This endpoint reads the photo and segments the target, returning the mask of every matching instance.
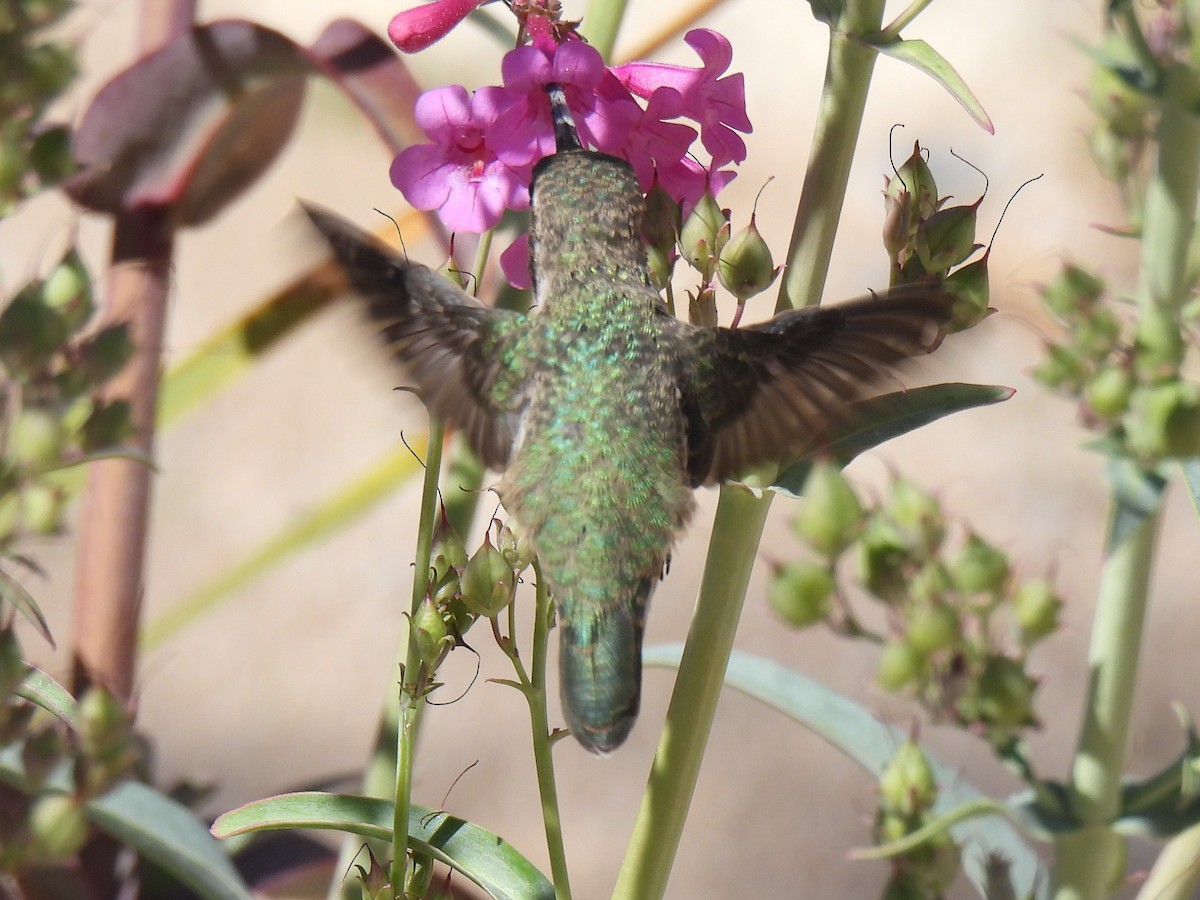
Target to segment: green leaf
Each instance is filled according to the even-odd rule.
[[[1195,510],[1200,516],[1200,458],[1189,458],[1179,462],[1185,481],[1187,489]]]
[[[419,853],[427,854],[460,872],[499,900],[554,900],[554,887],[533,865],[500,837],[477,826],[439,811],[412,806],[408,825],[410,846]],[[212,828],[213,835],[223,838],[251,831],[286,829],[323,829],[341,831],[390,842],[393,823],[393,804],[379,799],[314,792],[281,795],[251,803],[218,817]]]
[[[95,825],[122,843],[129,845],[207,900],[250,900],[252,895],[219,844],[190,810],[161,793],[139,782],[127,781],[85,804],[86,815]]]
[[[260,577],[277,564],[309,544],[335,533],[364,514],[417,471],[419,464],[414,454],[422,452],[419,444],[410,449],[403,447],[390,451],[373,465],[318,506],[297,518],[242,560],[152,621],[144,629],[141,640],[143,651],[151,650],[184,628],[192,621],[228,600],[240,589]]]
[[[873,41],[870,35],[859,38],[881,53],[911,65],[925,73],[944,86],[978,124],[989,133],[994,133],[994,126],[979,101],[947,60],[923,40],[907,40],[888,36]]]
[[[17,687],[15,693],[19,696],[42,707],[73,728],[78,728],[78,705],[69,691],[62,685],[41,669],[32,666],[28,673]]]
[[[803,724],[878,777],[882,773],[897,746],[908,738],[907,732],[885,724],[861,706],[821,684],[769,660],[736,651],[731,656],[724,683]],[[1004,819],[994,817],[953,827],[954,838],[963,844],[963,869],[982,894],[987,880],[988,856],[997,852],[1010,861],[1012,879],[1019,896],[1049,897],[1049,879],[1039,859],[1016,829]],[[938,762],[925,750],[940,788],[934,811],[940,815],[947,815],[962,807],[976,808],[987,796],[966,783],[959,774]],[[642,658],[646,666],[678,667],[683,645],[664,645],[646,648]]]
[[[793,497],[799,496],[807,479],[817,451],[844,466],[860,454],[880,444],[955,412],[1004,401],[1011,397],[1015,390],[1003,386],[953,383],[948,383],[887,394],[856,403],[852,418],[856,425],[819,448],[813,448],[799,461],[780,473],[771,488]]]
[[[38,605],[30,593],[14,578],[5,571],[0,568],[0,609],[6,604],[13,606],[26,620],[30,622],[40,635],[54,648],[55,644],[47,622]]]
[[[139,782],[126,781],[85,803],[85,815],[102,831],[136,850],[206,900],[251,900],[252,895],[217,842],[193,812],[165,795]],[[28,793],[51,791],[63,793],[71,791],[73,782],[70,763],[61,764],[43,781],[35,785],[29,782],[22,760],[22,743],[16,742],[0,749],[0,779]]]

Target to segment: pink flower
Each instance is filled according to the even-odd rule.
[[[708,29],[695,29],[686,35],[685,40],[698,54],[703,64],[699,69],[652,62],[635,62],[616,67],[612,71],[632,93],[647,99],[659,88],[670,87],[679,92],[683,101],[682,114],[700,124],[701,141],[712,157],[712,167],[718,168],[728,162],[741,162],[746,157],[746,146],[737,132],[751,133],[752,127],[745,111],[745,95],[744,76],[740,73],[721,78],[732,60],[732,48],[725,36]]]
[[[513,99],[502,87],[484,87],[470,96],[462,86],[454,85],[425,92],[416,102],[415,119],[434,143],[409,146],[396,157],[391,168],[391,180],[415,209],[436,210],[448,230],[480,233],[495,226],[506,209],[526,209],[529,202],[528,187],[533,160],[531,149],[521,153],[510,149],[498,153],[496,146],[503,134],[497,132],[496,121],[501,111],[510,105]]]
[[[424,49],[444,36],[457,24],[486,0],[435,0],[394,15],[387,28],[389,38],[402,52],[411,53]]]
[[[529,237],[528,233],[522,233],[502,253],[500,257],[501,269],[506,281],[513,287],[523,291],[532,288],[532,281],[530,268]]]

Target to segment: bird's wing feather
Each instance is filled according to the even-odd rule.
[[[507,464],[513,441],[514,419],[519,400],[521,373],[512,368],[521,355],[512,351],[521,334],[519,314],[492,309],[424,266],[411,264],[371,236],[330,213],[305,205],[305,212],[329,244],[355,292],[361,295],[389,348],[404,365],[429,409],[459,429],[473,450],[488,467],[500,469]]]

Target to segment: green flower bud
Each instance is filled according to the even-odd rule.
[[[810,561],[788,563],[776,569],[768,594],[768,601],[776,613],[788,623],[798,628],[804,628],[824,620],[832,610],[831,598],[835,587],[834,577],[826,567]]]
[[[754,214],[749,225],[731,238],[721,251],[718,262],[718,275],[721,282],[740,304],[763,291],[773,283],[782,268],[775,268],[769,248],[756,227]]]
[[[107,402],[96,401],[83,427],[81,434],[81,446],[85,453],[90,453],[114,448],[126,442],[133,435],[133,430],[128,402],[121,400]]]
[[[939,210],[918,226],[915,242],[918,257],[925,271],[930,274],[943,275],[952,267],[964,261],[983,245],[975,243],[978,203],[969,206],[961,205]]]
[[[53,861],[69,859],[81,849],[88,836],[88,828],[81,804],[73,797],[62,794],[45,794],[36,799],[30,811],[28,822],[35,854],[44,861]]]
[[[968,536],[966,543],[950,567],[950,576],[957,589],[966,594],[980,593],[998,590],[1003,584],[1008,575],[1009,567],[1007,557],[995,547],[973,533]]]
[[[921,653],[928,654],[949,648],[959,642],[961,635],[959,616],[955,609],[944,603],[921,602],[905,610],[905,639],[908,644]]]
[[[491,618],[503,611],[511,601],[515,588],[515,577],[513,569],[501,552],[491,545],[490,540],[485,539],[484,543],[468,562],[463,572],[461,598],[465,606],[476,615]]]
[[[641,234],[647,246],[658,251],[665,257],[670,255],[673,250],[681,232],[681,210],[679,204],[656,182],[650,192],[646,195],[645,208],[641,225]]]
[[[886,812],[911,819],[929,809],[936,800],[938,788],[932,769],[924,752],[915,741],[907,740],[899,746],[881,774],[879,784],[880,808]]]
[[[58,264],[42,284],[41,290],[43,303],[62,317],[71,332],[76,332],[91,318],[94,308],[90,276],[77,251],[73,247]]]
[[[913,152],[897,171],[896,175],[887,180],[884,196],[902,199],[904,194],[909,194],[915,224],[923,221],[933,215],[938,207],[938,191],[935,179],[922,154],[919,142],[914,142]]]
[[[688,263],[699,272],[706,284],[711,280],[716,260],[728,236],[729,229],[728,216],[719,206],[711,193],[706,191],[683,223],[680,231],[679,244],[681,254]]]
[[[30,406],[22,410],[11,423],[8,436],[7,454],[12,464],[24,468],[37,470],[51,467],[60,461],[63,447],[63,436],[61,423],[57,416],[48,410]]]
[[[1053,633],[1059,626],[1059,616],[1063,603],[1047,579],[1038,579],[1023,584],[1013,598],[1013,615],[1022,632],[1024,643],[1031,644]]]
[[[0,316],[0,360],[12,373],[35,370],[46,363],[48,359],[67,342],[70,331],[64,318],[44,303],[41,296],[40,285],[34,283],[17,294]]]
[[[901,183],[895,178],[890,179],[885,176],[884,180],[885,188],[883,192],[885,209],[883,233],[883,243],[893,264],[901,264],[908,254],[909,246],[913,236],[913,218],[914,214],[912,195],[901,188]]]
[[[1076,265],[1068,264],[1054,280],[1042,288],[1041,292],[1043,301],[1049,310],[1060,318],[1070,322],[1077,318],[1079,313],[1092,308],[1106,289],[1102,280]]]
[[[976,685],[975,698],[975,713],[979,721],[1005,731],[1036,724],[1036,719],[1033,713],[1033,696],[1038,683],[1025,672],[1023,666],[1019,661],[1003,656],[992,656],[987,661]]]
[[[1117,67],[1110,65],[1097,65],[1092,71],[1089,87],[1090,106],[1113,133],[1123,137],[1143,137],[1147,131],[1147,119],[1153,107],[1153,101],[1148,95],[1136,89]]]
[[[927,663],[927,656],[903,640],[890,641],[883,647],[876,673],[876,680],[880,687],[890,692],[898,692],[921,678],[925,671]]]
[[[1120,418],[1128,408],[1131,394],[1135,384],[1134,377],[1128,366],[1117,363],[1106,366],[1086,385],[1084,399],[1093,413],[1101,419],[1112,422]]]
[[[1120,337],[1120,323],[1115,314],[1107,308],[1097,307],[1075,324],[1071,334],[1071,340],[1084,358],[1100,361],[1110,356],[1117,345]]]
[[[87,339],[80,348],[80,367],[91,386],[99,386],[121,371],[134,353],[134,348],[130,339],[128,326],[124,323],[105,327]]]
[[[818,552],[832,559],[837,557],[862,531],[864,516],[862,506],[836,464],[822,460],[813,466],[805,485],[802,506],[793,523],[796,533]]]
[[[648,270],[651,284],[655,289],[660,291],[665,290],[671,281],[677,256],[674,247],[664,251],[650,245],[647,249],[647,256]]]
[[[941,603],[946,595],[951,592],[953,586],[945,567],[938,561],[931,559],[924,564],[912,579],[909,588],[908,593],[913,600],[926,603]]]
[[[498,545],[506,560],[514,571],[520,572],[529,566],[536,555],[531,542],[524,533],[518,534],[507,525],[503,525],[498,534]]]

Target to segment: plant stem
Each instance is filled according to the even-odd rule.
[[[1113,860],[1120,857],[1121,839],[1109,826],[1119,810],[1120,779],[1125,763],[1133,692],[1138,668],[1152,562],[1161,512],[1161,506],[1113,543],[1103,569],[1089,653],[1090,683],[1072,778],[1074,805],[1085,829],[1060,839],[1054,876],[1057,900],[1086,900],[1107,895],[1113,886]],[[1191,112],[1200,91],[1193,73],[1177,63],[1165,72],[1165,93],[1156,137],[1157,161],[1146,191],[1142,252],[1138,292],[1138,340],[1153,340],[1156,346],[1168,346],[1178,340],[1178,312],[1187,293],[1185,277],[1188,249],[1193,236],[1197,188],[1200,181],[1200,123]],[[1114,513],[1121,500],[1113,496]]]
[[[570,900],[571,894],[558,800],[553,759],[553,744],[546,706],[547,692],[546,674],[550,626],[553,610],[539,565],[536,559],[533,564],[536,580],[535,618],[530,679],[523,687],[530,711],[533,751],[544,825],[553,881],[557,900]]]
[[[583,18],[586,28],[588,42],[599,52],[607,63],[611,60],[616,38],[628,0],[591,0]]]
[[[74,608],[73,686],[77,691],[95,681],[127,700],[133,690],[153,470],[142,461],[112,458],[89,466],[77,555]],[[125,212],[116,216],[103,324],[127,322],[135,353],[122,372],[106,385],[103,398],[128,402],[134,431],[133,444],[147,459],[153,457],[155,421],[174,241],[169,208]],[[194,0],[142,4],[138,41],[141,52],[150,52],[191,26],[195,11]]]
[[[425,706],[426,672],[418,652],[415,632],[409,621],[407,652],[400,691],[393,829],[391,883],[398,896],[404,884],[408,844],[408,825],[417,732]],[[415,615],[428,589],[429,573],[433,536],[438,514],[438,485],[444,434],[444,423],[440,419],[430,416],[430,433],[421,504],[410,615]]]
[[[624,900],[662,897],[685,823],[723,681],[756,552],[772,495],[756,497],[742,487],[724,486],[721,491],[700,592],[660,741],[631,840],[613,895]]]
[[[837,227],[839,221],[876,55],[873,49],[853,39],[853,35],[878,32],[882,19],[884,0],[861,0],[848,3],[839,22],[832,27],[825,78],[805,180],[797,207],[792,235],[776,307],[777,311],[819,304],[824,288]]]
[[[757,498],[739,487],[726,486],[721,489],[701,589],[652,770],[613,896],[619,899],[663,897],[690,805],[744,600],[748,581],[772,495]],[[798,206],[779,307],[819,303],[859,129],[876,53],[850,39],[849,34],[877,32],[882,22],[883,0],[849,0],[837,25],[832,28],[829,57],[808,172]]]

